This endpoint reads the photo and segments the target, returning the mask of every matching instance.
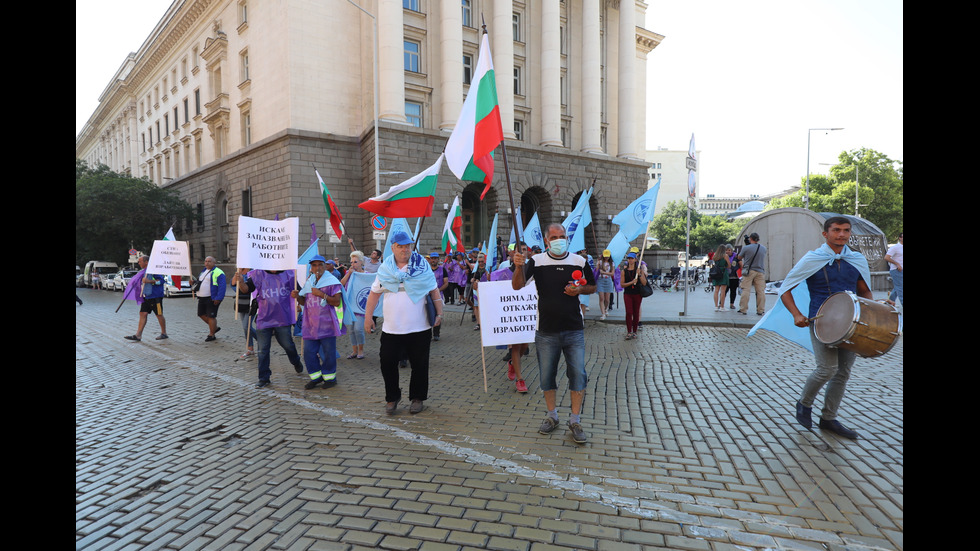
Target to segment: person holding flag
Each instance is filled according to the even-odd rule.
[[[141,337],[150,312],[155,314],[160,325],[161,331],[160,335],[155,340],[167,339],[166,323],[163,313],[164,279],[163,275],[147,274],[146,269],[150,257],[146,255],[141,255],[137,262],[141,269],[130,281],[125,293],[132,291],[135,295],[135,286],[142,287],[137,299],[140,304],[140,312],[137,332],[133,335],[124,337],[125,339],[137,342],[141,341]]]
[[[337,361],[336,338],[344,334],[342,294],[343,288],[340,281],[332,274],[326,271],[326,261],[324,257],[317,255],[310,260],[311,273],[301,290],[292,290],[291,295],[304,309],[302,325],[303,355],[310,381],[304,386],[308,391],[322,384],[324,388],[331,388],[337,384]]]

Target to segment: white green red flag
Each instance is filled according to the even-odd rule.
[[[498,102],[494,71],[489,46],[488,35],[484,32],[478,56],[476,71],[455,127],[448,141],[446,149],[447,163],[455,176],[461,180],[482,182],[486,185],[480,198],[482,200],[491,186],[494,167],[493,151],[504,140]]]
[[[436,163],[421,173],[391,188],[385,193],[361,203],[359,207],[382,216],[394,218],[426,217],[431,216],[438,175],[442,165],[445,154],[439,156]]]
[[[329,190],[317,170],[315,168],[315,172],[319,183],[320,189],[327,215],[327,219],[331,225],[338,239],[344,234],[344,228],[342,218],[338,208],[331,198]]]
[[[442,249],[443,253],[450,253],[454,251],[461,252],[465,252],[461,237],[462,219],[462,211],[460,201],[457,195],[447,215],[447,219],[442,234]]]

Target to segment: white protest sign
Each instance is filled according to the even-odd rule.
[[[157,275],[188,276],[192,275],[188,243],[184,241],[154,240],[147,267],[147,273]]]
[[[479,282],[480,327],[483,346],[493,346],[534,342],[537,323],[537,293],[534,285],[528,285],[517,291],[513,290],[511,281],[499,281],[495,282]]]
[[[240,216],[237,255],[237,266],[262,270],[296,270],[299,253],[298,234],[298,218],[293,217],[278,221],[273,221]]]

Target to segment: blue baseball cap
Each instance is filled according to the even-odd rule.
[[[400,245],[414,244],[414,241],[410,235],[402,231],[398,231],[392,234],[391,239],[392,243]]]
[[[320,255],[316,255],[310,259],[309,263],[314,263],[312,262],[318,261],[326,263],[326,259],[322,256]]]

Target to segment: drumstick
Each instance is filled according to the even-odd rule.
[[[823,316],[823,314],[819,314],[811,318],[807,318],[809,319],[807,320],[811,322]]]

